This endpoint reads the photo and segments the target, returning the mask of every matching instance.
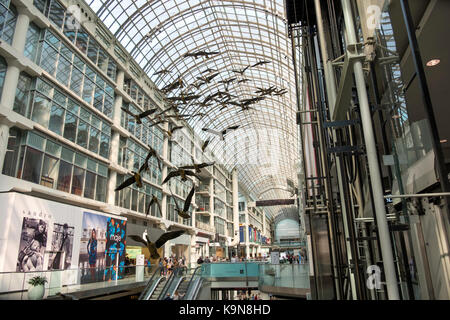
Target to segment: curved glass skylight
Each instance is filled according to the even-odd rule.
[[[291,46],[287,31],[283,0],[256,0],[238,1],[166,0],[162,1],[142,0],[133,1],[103,0],[87,0],[89,5],[160,89],[181,77],[186,87],[168,93],[169,97],[180,95],[180,91],[201,95],[200,101],[204,101],[208,95],[227,89],[235,102],[256,97],[258,88],[268,88],[273,86],[278,90],[286,89],[287,94],[268,96],[263,100],[251,105],[253,109],[242,111],[239,106],[229,105],[224,109],[218,102],[206,108],[193,102],[179,106],[180,114],[207,113],[203,118],[195,117],[187,121],[204,141],[213,135],[201,130],[205,127],[220,131],[230,126],[239,125],[239,129],[227,133],[224,142],[215,137],[208,146],[229,171],[237,165],[240,182],[255,199],[288,198],[291,194],[287,187],[286,178],[297,181],[299,147],[296,122],[296,105],[294,72],[290,56]],[[206,72],[209,68],[220,73],[209,83],[197,89],[193,86],[199,77],[212,75],[215,71]],[[186,53],[199,50],[220,52],[209,57],[182,57]],[[250,67],[241,75],[231,70],[240,70],[264,60],[271,63]],[[234,77],[238,78],[228,85],[220,82]],[[166,68],[170,73],[154,74]],[[277,214],[273,208],[272,214]],[[248,81],[237,82],[244,79]]]

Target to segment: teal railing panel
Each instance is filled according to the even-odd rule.
[[[265,264],[260,266],[259,286],[269,286],[291,288],[297,288],[306,289],[310,288],[309,269],[309,264]]]
[[[239,277],[259,277],[259,267],[260,263],[246,263],[238,262],[236,263],[214,263],[202,264],[202,273],[201,273],[203,277],[214,278]]]

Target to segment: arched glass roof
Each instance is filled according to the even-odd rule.
[[[240,182],[255,199],[288,198],[291,193],[287,190],[286,179],[297,181],[299,147],[296,120],[296,104],[294,72],[291,57],[291,45],[288,35],[283,0],[248,0],[244,1],[192,0],[135,0],[87,0],[88,4],[160,89],[181,77],[186,86],[169,93],[169,97],[179,95],[181,91],[201,95],[200,102],[214,92],[228,90],[235,102],[256,97],[258,88],[274,87],[278,90],[286,89],[287,93],[283,95],[269,95],[263,100],[251,105],[253,109],[242,111],[239,106],[229,105],[225,108],[217,102],[207,107],[192,102],[178,106],[181,114],[207,113],[204,117],[193,117],[187,121],[203,140],[213,136],[201,129],[205,127],[220,131],[230,126],[239,125],[239,129],[227,133],[224,141],[214,137],[209,146],[211,150],[229,171],[237,165]],[[208,68],[220,72],[211,82],[197,89],[191,85],[199,82],[197,77],[208,76],[216,71],[208,72]],[[184,53],[191,53],[199,50],[220,52],[208,57],[184,57]],[[269,63],[248,68],[242,75],[232,71],[242,69],[264,60]],[[228,85],[220,82],[234,77],[238,78]],[[154,74],[166,68],[170,73]],[[273,207],[270,212],[275,215],[277,211]],[[248,81],[237,82],[244,79]]]

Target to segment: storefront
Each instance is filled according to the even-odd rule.
[[[200,258],[198,257],[203,257],[203,258],[209,255],[209,244],[210,240],[208,236],[203,234],[197,233],[196,240],[196,246],[195,244],[196,250],[196,259]]]
[[[191,240],[190,238],[191,236],[187,234],[183,234],[175,239],[170,240],[167,242],[167,246],[169,249],[169,251],[165,253],[165,257],[170,257],[174,256],[177,258],[184,258],[187,264],[190,263],[190,248]]]

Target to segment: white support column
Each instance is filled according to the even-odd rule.
[[[117,173],[115,170],[111,170],[108,178],[108,182],[107,203],[110,205],[115,205],[115,190],[117,183]],[[112,130],[112,135],[111,140],[109,160],[113,163],[117,163],[118,159],[120,140],[120,135],[118,131]],[[120,126],[121,113],[121,109],[123,101],[122,95],[116,93],[113,109],[113,122],[115,126]],[[119,88],[123,88],[124,74],[123,70],[119,69],[117,73],[116,84]]]
[[[114,110],[113,115],[113,121],[116,126],[120,126],[121,114],[122,110],[121,109],[123,105],[123,99],[122,95],[116,93],[113,109]],[[120,69],[117,71],[116,84],[119,89],[123,89],[124,79],[124,71]]]
[[[108,181],[107,202],[110,205],[115,205],[115,193],[114,189],[116,188],[117,184],[117,173],[113,168],[110,172],[110,173]],[[110,155],[109,160],[113,163],[117,163],[118,159],[119,143],[120,139],[120,135],[117,131],[113,131],[112,134],[111,142]]]
[[[22,10],[22,8],[18,8],[19,13],[17,17],[16,25],[14,34],[12,42],[12,47],[16,49],[18,52],[22,54],[25,47],[28,28],[30,23],[30,18],[27,12],[26,11],[28,10]]]
[[[250,245],[249,228],[248,206],[246,206],[245,215],[245,228],[244,232],[245,238],[246,254],[246,258],[249,258]],[[247,203],[248,205],[248,202]]]
[[[388,296],[389,300],[399,300],[399,296],[398,287],[391,241],[386,215],[383,190],[376,147],[374,130],[373,128],[363,68],[361,61],[357,60],[353,65],[358,98],[360,106],[361,120],[367,154],[369,168],[370,180],[372,187],[373,197],[381,250],[386,281]],[[355,30],[350,0],[341,0],[349,46],[357,43],[357,38]]]
[[[19,77],[20,71],[18,66],[15,61],[7,61],[8,64],[6,72],[4,81],[2,94],[0,102],[0,106],[9,110],[12,110],[14,105],[15,95]],[[7,148],[8,140],[9,136],[10,124],[6,123],[1,123],[0,126],[0,169],[3,169],[3,165]]]
[[[214,223],[214,219],[215,215],[214,210],[214,179],[212,178],[210,178],[209,187],[209,194],[210,204],[209,202],[210,210],[210,225],[215,231]]]
[[[239,228],[239,208],[238,187],[238,175],[236,167],[232,172],[232,182],[233,212],[233,223],[234,233],[233,238],[234,236],[233,247],[234,247],[238,245],[240,241]]]
[[[169,192],[168,186],[168,182],[162,186],[162,198],[161,205],[162,213],[161,211],[162,217],[163,219],[167,219],[167,195]],[[162,158],[168,161],[169,157],[169,139],[165,134],[164,136],[163,143]],[[168,166],[164,163],[163,162],[162,171],[162,179],[163,179],[167,176],[168,170]],[[167,122],[166,121],[163,125],[163,126],[165,130],[168,130],[168,126],[169,126]]]

